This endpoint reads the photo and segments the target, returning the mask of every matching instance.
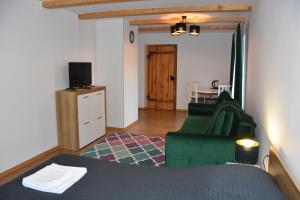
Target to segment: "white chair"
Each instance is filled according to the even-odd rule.
[[[195,103],[198,103],[198,98],[201,96],[198,94],[198,90],[199,84],[196,82],[192,82],[188,83],[188,91],[189,99],[189,103],[192,102],[193,99],[195,99]]]
[[[218,97],[223,91],[227,91],[231,96],[231,86],[229,85],[219,85],[218,88]]]

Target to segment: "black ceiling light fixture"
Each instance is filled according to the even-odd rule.
[[[176,32],[176,28],[174,24],[172,27],[171,25],[171,35],[173,36],[180,35],[180,33]]]
[[[170,31],[171,29],[171,35],[174,36],[181,35],[182,33],[186,33],[187,31],[187,18],[186,16],[182,16],[182,21],[171,26]],[[189,30],[189,34],[192,35],[199,35],[200,33],[200,26],[196,25],[190,25]]]
[[[191,25],[190,28],[189,34],[191,35],[195,35],[196,36],[200,34],[200,26],[196,25]]]

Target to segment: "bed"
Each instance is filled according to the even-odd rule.
[[[102,199],[106,200],[115,199],[140,199],[147,200],[149,199],[162,200],[173,199],[171,200],[182,199],[187,200],[192,199],[227,200],[254,200],[265,199],[280,200],[286,198],[277,185],[271,175],[260,169],[252,166],[232,165],[224,165],[182,169],[174,168],[170,168],[119,164],[107,161],[98,160],[90,158],[71,155],[59,155],[11,182],[0,187],[0,199],[3,200],[71,200],[98,200]],[[87,167],[88,172],[82,179],[61,195],[39,192],[23,187],[21,183],[22,178],[53,162],[59,164],[83,167]]]

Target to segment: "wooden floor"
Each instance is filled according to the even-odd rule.
[[[139,110],[139,117],[138,121],[131,126],[126,129],[117,129],[111,128],[107,130],[106,136],[114,132],[121,132],[137,134],[151,135],[164,136],[169,131],[175,131],[179,129],[187,116],[187,112],[179,111],[172,111],[150,110]],[[14,179],[29,170],[39,165],[49,159],[59,154],[65,153],[78,155],[82,152],[94,145],[96,143],[101,141],[106,137],[103,137],[81,149],[79,152],[73,152],[57,149],[50,152],[35,159],[34,159],[24,166],[21,167],[13,173],[6,173],[4,177],[4,175],[0,174],[0,185],[1,185]]]
[[[173,111],[151,110],[140,110],[139,113],[139,120],[134,125],[123,131],[123,132],[136,134],[153,135],[165,136],[165,134],[169,131],[177,131],[181,126],[187,116],[187,112],[177,111]],[[119,130],[115,129],[117,130],[111,129],[113,130],[109,130],[109,132],[115,132]]]

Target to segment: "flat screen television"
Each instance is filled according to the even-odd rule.
[[[92,68],[92,64],[89,62],[69,62],[69,87],[72,88],[83,87],[90,86],[92,82],[91,72]]]

